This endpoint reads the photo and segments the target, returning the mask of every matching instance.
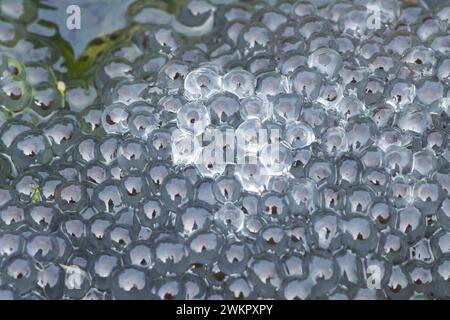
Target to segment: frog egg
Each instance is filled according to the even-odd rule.
[[[343,209],[344,205],[345,197],[345,190],[342,189],[335,186],[324,185],[324,186],[320,188],[319,193],[320,194],[319,205],[321,208],[333,210],[339,210]]]
[[[379,250],[381,255],[390,261],[395,264],[400,263],[406,260],[408,256],[409,251],[409,247],[407,243],[407,239],[404,233],[400,231],[394,230],[389,231],[389,232],[381,234]]]
[[[190,183],[186,178],[177,175],[173,175],[166,178],[163,183],[161,190],[161,198],[164,202],[165,206],[171,210],[175,210],[185,204],[191,199],[193,198],[193,194],[194,192]]]
[[[101,109],[97,106],[93,105],[88,107],[81,112],[78,121],[79,127],[83,133],[96,135],[97,136],[104,133],[102,122],[102,117],[103,109]]]
[[[121,190],[121,194],[124,195],[124,201],[127,205],[132,206],[136,206],[143,198],[148,192],[147,189],[148,188],[147,183],[142,175],[134,173],[122,179],[120,188]]]
[[[217,201],[222,203],[227,202],[234,202],[238,200],[240,195],[241,189],[242,187],[238,180],[232,177],[222,176],[215,180],[213,186],[213,191]]]
[[[230,202],[225,202],[220,209],[215,212],[214,217],[215,224],[220,228],[225,231],[230,232],[240,232],[244,226],[245,218],[244,213],[240,209]]]
[[[223,244],[223,240],[221,236],[212,231],[204,231],[200,230],[189,237],[187,246],[189,251],[189,255],[190,263],[210,264],[217,259],[218,255]]]
[[[207,229],[210,225],[212,219],[210,210],[205,206],[200,204],[197,206],[187,206],[177,217],[177,229],[185,234],[190,235],[199,230],[203,230]]]
[[[432,70],[436,63],[436,59],[434,53],[432,49],[421,46],[417,46],[409,49],[402,60],[413,70],[416,77],[420,79],[423,76],[431,76],[433,71]]]
[[[132,70],[133,72],[133,68],[131,63],[122,58],[114,57],[110,57],[104,62],[102,64],[97,70],[96,75],[96,80],[97,84],[101,87],[112,80],[117,80],[129,78],[129,79],[133,77]]]
[[[336,108],[339,113],[341,117],[347,120],[353,117],[361,115],[365,111],[365,107],[363,103],[355,97],[349,96],[344,98],[337,104]]]
[[[230,242],[222,247],[222,252],[219,258],[218,264],[220,269],[227,274],[238,274],[242,272],[246,269],[248,260],[250,259],[250,249],[246,243],[236,242]]]
[[[31,202],[35,193],[39,191],[39,187],[41,183],[41,179],[39,176],[31,174],[23,174],[25,175],[18,176],[15,180],[15,188],[18,194],[19,198],[23,201],[27,202]]]
[[[31,258],[26,255],[22,256],[11,257],[3,262],[4,271],[2,275],[2,283],[9,284],[13,285],[16,290],[18,294],[23,294],[27,292],[33,288],[36,284],[37,280],[37,272],[31,259]]]
[[[255,256],[249,261],[248,274],[249,279],[253,285],[255,292],[261,297],[273,297],[276,291],[280,289],[282,281],[281,277],[278,273],[277,268],[278,259],[274,256],[269,254],[264,254]]]
[[[148,140],[149,151],[149,155],[155,160],[166,160],[170,158],[171,154],[171,144],[172,146],[171,138],[172,140],[171,134],[169,130],[161,129],[157,129],[152,132]]]
[[[238,69],[234,69],[225,74],[223,78],[223,82],[224,90],[232,93],[236,95],[240,98],[245,98],[253,95],[255,89],[256,83],[255,78],[252,73],[245,70]]]
[[[424,19],[421,25],[417,28],[416,33],[422,42],[426,43],[432,36],[437,34],[441,32],[445,29],[445,23],[438,19],[434,19],[429,17]]]
[[[320,185],[328,183],[334,183],[336,174],[334,166],[327,161],[322,161],[319,159],[312,159],[308,164],[305,170],[306,176],[317,184]]]
[[[363,7],[356,6],[351,8],[340,16],[338,21],[339,25],[339,29],[344,33],[349,34],[353,36],[361,36],[367,33],[369,28],[368,22],[370,17],[368,11]]]
[[[384,160],[387,165],[387,167],[392,173],[403,174],[409,173],[411,169],[412,161],[413,163],[412,155],[410,150],[404,147],[393,145],[388,147],[386,151]]]
[[[103,214],[101,215],[97,215],[93,217],[89,220],[87,229],[88,241],[87,240],[88,245],[96,250],[110,248],[111,246],[111,240],[107,236],[107,229],[111,226],[113,222],[113,218],[108,214]]]
[[[1,127],[0,133],[1,131],[0,140],[1,146],[4,147],[9,148],[13,142],[15,138],[21,134],[22,133],[28,131],[30,131],[32,128],[31,124],[28,123],[23,121],[17,120],[14,120],[6,122]]]
[[[256,245],[259,252],[271,252],[277,254],[277,255],[286,250],[286,245],[288,240],[286,231],[280,227],[276,225],[267,225],[269,226],[262,227],[260,231],[256,240]]]
[[[450,198],[449,200],[448,198],[443,200],[438,211],[438,219],[442,224],[445,227],[449,225],[450,221],[449,222],[450,216]]]
[[[437,211],[440,203],[442,199],[443,193],[438,183],[431,181],[423,180],[419,180],[414,186],[414,197],[415,201],[414,205],[424,213],[433,213]]]
[[[294,152],[293,157],[293,162],[290,171],[290,173],[296,177],[303,177],[305,174],[305,166],[309,161],[310,160],[312,155],[311,151],[307,148],[306,149],[298,150]]]
[[[342,283],[349,287],[354,287],[363,286],[364,281],[363,268],[362,264],[355,254],[350,251],[344,251],[343,253],[337,256],[336,260],[338,264],[340,271],[340,283]]]
[[[274,70],[276,66],[277,62],[275,60],[272,55],[263,52],[255,55],[251,58],[249,59],[247,64],[246,65],[247,68],[250,73],[255,75],[256,76],[257,76],[266,72],[269,72]],[[297,44],[292,44],[295,45]]]
[[[426,105],[431,105],[436,102],[440,101],[444,95],[444,87],[442,83],[438,81],[434,81],[433,79],[425,79],[417,84],[417,99],[421,102]]]
[[[441,34],[436,35],[432,41],[431,46],[432,49],[442,54],[448,54],[449,50],[448,49],[448,43],[450,42],[450,38],[447,34],[443,33],[439,33]]]
[[[346,206],[349,213],[356,213],[365,214],[367,211],[371,201],[374,196],[372,190],[366,187],[362,186],[352,186],[348,191],[347,198],[347,202]]]
[[[158,81],[159,87],[165,87],[171,89],[177,90],[184,87],[184,81],[190,69],[188,64],[184,62],[173,60],[171,60],[161,69],[158,75]]]
[[[317,247],[323,249],[333,251],[341,247],[342,243],[342,233],[339,225],[340,223],[337,216],[324,213],[325,214],[316,214],[312,217],[311,236],[312,240]]]
[[[45,134],[51,144],[53,152],[57,155],[62,155],[66,153],[68,149],[70,149],[72,145],[77,145],[79,138],[78,131],[74,122],[70,120],[58,120],[49,125],[45,130]]]
[[[284,173],[289,171],[290,167],[292,164],[292,150],[287,144],[275,142],[275,143],[266,144],[261,148],[259,156],[261,163],[264,167],[265,175],[280,175]]]
[[[401,210],[398,214],[397,229],[402,232],[406,234],[410,243],[419,239],[423,236],[425,229],[425,223],[423,215],[421,211],[414,207],[410,206]]]
[[[345,130],[339,127],[334,127],[327,130],[322,137],[322,145],[326,152],[330,154],[337,155],[344,153],[348,150],[348,141]]]
[[[376,193],[380,195],[383,194],[386,188],[390,181],[390,177],[388,175],[384,170],[378,169],[369,169],[364,176],[362,182],[372,188]]]
[[[5,229],[8,230],[8,229],[15,230],[25,222],[25,209],[22,205],[18,204],[11,204],[3,206],[0,210],[0,226]]]
[[[318,298],[323,296],[327,293],[335,286],[336,286],[339,275],[338,266],[336,262],[326,256],[315,255],[311,258],[311,262],[309,267],[310,273],[309,278],[313,284],[312,292],[313,296]]]
[[[336,83],[330,82],[325,84],[321,87],[319,95],[317,99],[317,101],[324,105],[328,109],[335,109],[336,107],[336,103],[337,105],[343,96],[343,90],[342,86],[338,83]]]
[[[150,189],[153,193],[158,192],[164,180],[168,175],[171,170],[171,168],[167,166],[168,165],[161,162],[156,162],[149,165],[146,170],[146,174]]]
[[[243,121],[236,129],[235,136],[239,139],[243,139],[240,141],[238,140],[237,149],[238,147],[238,153],[240,149],[243,152],[240,154],[251,153],[256,154],[258,150],[258,144],[262,127],[262,125],[259,119],[248,119],[250,120]]]
[[[446,141],[446,137],[442,132],[438,131],[430,130],[426,135],[425,133],[426,137],[424,137],[424,142],[427,148],[432,150],[436,152],[437,151],[441,151],[443,146],[444,146]]]
[[[55,197],[58,204],[61,210],[65,211],[69,211],[78,212],[87,205],[87,199],[86,188],[82,185],[76,182],[68,182],[57,186],[56,190]]]
[[[42,262],[48,262],[53,260],[58,249],[57,245],[58,245],[54,238],[45,234],[41,234],[35,233],[27,240],[26,248],[26,252],[29,256],[37,261]]]
[[[253,14],[252,19],[255,21],[259,21],[263,23],[271,32],[275,32],[279,27],[279,26],[288,21],[287,17],[285,16],[283,12],[273,9],[260,9]]]
[[[150,293],[149,284],[146,278],[145,272],[136,268],[131,266],[127,266],[119,269],[118,271],[114,273],[112,280],[111,288],[111,292],[114,298],[122,300],[135,299],[146,299],[150,297]]]
[[[335,51],[331,49],[327,48],[320,48],[311,54],[308,59],[308,67],[317,69],[320,72],[328,79],[332,79],[336,77],[339,71],[342,66],[342,59],[340,55]]]
[[[62,231],[67,237],[71,242],[74,247],[82,247],[86,238],[86,228],[85,223],[81,220],[74,217],[68,217],[64,222],[62,225]]]
[[[115,271],[119,270],[121,266],[121,259],[117,254],[110,250],[100,252],[94,256],[89,262],[88,268],[89,272],[92,277],[92,282],[95,287],[101,290],[105,290],[110,288],[110,282],[111,276],[113,276]]]
[[[90,185],[97,185],[102,183],[108,179],[110,178],[107,167],[104,165],[95,161],[83,167],[82,176],[83,181],[85,181]]]
[[[180,281],[179,277],[175,277],[171,276],[172,277],[164,277],[156,280],[154,285],[152,289],[152,293],[154,291],[159,299],[164,300],[179,300],[183,298],[185,294],[184,289],[184,284]]]
[[[429,113],[421,111],[420,109],[411,107],[399,114],[398,127],[403,130],[422,135],[426,131],[432,127],[432,121]]]
[[[290,83],[292,83],[292,87],[295,92],[301,96],[304,100],[308,101],[312,101],[319,96],[322,79],[321,75],[318,72],[312,71],[303,67],[299,67],[296,72],[291,75],[290,79]]]
[[[262,24],[254,23],[247,25],[241,30],[237,40],[239,50],[245,55],[243,56],[248,56],[252,53],[262,51],[268,46],[270,40],[271,34],[269,30]]]
[[[366,218],[360,217],[354,217],[343,222],[344,236],[344,241],[351,250],[356,254],[362,257],[366,256],[369,252],[373,251],[376,247],[378,242],[378,236],[375,231],[372,222]]]
[[[316,184],[314,180],[302,178],[295,182],[291,184],[287,193],[292,213],[293,212],[298,212],[299,214],[306,215],[311,212],[315,210],[318,205],[318,195],[317,188]]]
[[[146,81],[153,82],[156,78],[158,74],[161,69],[167,62],[167,57],[159,54],[145,54],[139,58],[135,63],[135,68],[134,72],[138,78]]]
[[[413,175],[415,173],[419,175],[420,176],[427,176],[429,175],[436,169],[437,165],[435,156],[433,152],[429,150],[425,150],[414,153],[413,158],[412,171]]]
[[[412,293],[412,288],[409,284],[411,280],[409,279],[408,275],[404,272],[400,266],[394,266],[392,269],[392,273],[388,283],[386,292],[389,298],[394,299],[406,299],[410,297]]]
[[[144,142],[139,140],[130,138],[122,142],[117,150],[117,161],[121,168],[127,169],[129,170],[134,168],[142,170],[148,162],[149,156],[146,148]]]
[[[391,203],[386,200],[382,198],[376,199],[371,203],[368,213],[369,217],[375,222],[378,228],[384,228],[388,225],[392,224],[394,220],[395,216],[395,212],[393,207]]]
[[[447,283],[450,276],[450,265],[449,261],[447,257],[443,256],[434,264],[432,268],[433,282],[433,287],[440,295],[444,296],[448,296],[449,291]]]
[[[226,280],[224,289],[225,293],[225,297],[228,299],[235,299],[239,300],[246,299],[252,299],[256,296],[249,281],[245,277],[241,276],[233,276]]]
[[[121,225],[111,225],[105,230],[106,236],[111,243],[114,249],[119,252],[123,252],[135,239],[133,232],[129,226]]]
[[[178,128],[188,131],[192,132],[196,135],[203,133],[208,125],[210,124],[210,119],[208,111],[205,106],[197,103],[190,103],[182,106],[179,111],[177,115],[177,122]]]
[[[116,213],[121,210],[124,204],[122,199],[122,195],[120,191],[119,184],[115,182],[109,180],[99,185],[96,189],[94,193],[94,201],[96,208],[103,212]]]
[[[45,164],[49,162],[52,157],[52,153],[49,142],[45,136],[39,131],[30,131],[22,133],[15,138],[11,148],[16,155],[14,159],[14,163],[18,170],[22,170],[28,167],[33,164]]]
[[[222,84],[222,80],[220,76],[210,68],[202,67],[191,71],[186,75],[184,84],[185,94],[188,100],[196,100],[200,99],[205,100],[221,90]]]
[[[237,164],[235,168],[235,173],[241,183],[243,189],[247,191],[254,192],[261,192],[265,186],[268,182],[268,176],[266,176],[260,161],[256,155],[252,154],[246,154],[244,157],[237,159]]]
[[[92,161],[92,162],[98,159],[97,148],[96,148],[98,143],[99,143],[98,139],[97,139],[93,137],[86,137],[78,143],[78,144],[74,149],[75,154],[74,155],[76,159],[77,160],[82,163],[88,163]]]
[[[47,299],[55,299],[53,300],[59,299],[62,297],[64,289],[64,273],[63,268],[55,264],[51,263],[45,267],[41,270],[38,270],[37,277],[37,284],[42,290],[44,294]]]
[[[179,165],[184,164],[184,165],[192,163],[195,159],[196,155],[201,147],[192,133],[179,130],[173,131],[172,146],[172,159],[173,163]]]
[[[439,257],[443,255],[447,255],[450,251],[450,235],[448,231],[446,230],[441,230],[435,234],[431,240],[431,245],[432,251],[436,257]]]
[[[240,108],[240,104],[238,99],[235,95],[228,93],[224,94],[219,94],[214,96],[207,102],[207,106],[209,113],[211,117],[211,122],[214,124],[225,124],[236,125],[240,120],[239,114]]]
[[[425,268],[425,267],[414,266],[412,263],[411,265],[406,267],[408,272],[408,275],[411,280],[411,283],[415,291],[428,294],[432,291],[432,273],[429,267]]]
[[[337,166],[338,172],[338,180],[341,186],[344,188],[360,184],[362,172],[362,166],[359,160],[344,156],[338,160]]]
[[[287,76],[296,71],[297,69],[298,68],[303,67],[303,68],[307,67],[307,57],[303,56],[301,52],[295,51],[291,51],[283,56],[280,60],[279,64],[279,68],[282,74]]]
[[[406,81],[402,80],[394,81],[390,86],[390,95],[393,106],[394,105],[401,109],[406,105],[411,104],[414,100],[416,93],[415,85]]]
[[[258,119],[264,121],[268,116],[268,103],[260,97],[255,96],[251,96],[243,99],[240,103],[240,115],[243,120]]]
[[[172,272],[178,274],[182,274],[187,270],[189,262],[188,259],[188,253],[186,245],[184,240],[173,237],[162,235],[159,239],[155,238],[156,242],[152,247],[152,257],[155,264],[153,268],[155,271],[161,274],[166,274],[166,272]]]
[[[8,109],[13,112],[17,112],[22,110],[28,106],[31,100],[31,89],[29,85],[26,81],[22,80],[15,80],[8,78],[4,78],[0,80],[0,97],[2,101],[2,104],[8,106]]]
[[[180,282],[182,283],[184,287],[184,291],[185,295],[184,298],[188,300],[197,300],[202,299],[206,297],[207,287],[206,281],[200,277],[192,274],[186,274],[181,276]]]
[[[155,130],[158,126],[156,117],[152,114],[148,112],[144,111],[139,111],[137,112],[133,112],[128,120],[128,126],[131,134],[135,137],[143,140],[147,140],[153,130]]]
[[[304,1],[300,0],[294,3],[290,12],[293,18],[300,17],[313,16],[316,14],[317,10],[316,5],[307,1]]]
[[[25,244],[25,240],[22,235],[13,233],[5,232],[0,233],[0,261],[5,259],[10,256],[20,255],[24,250]]]
[[[41,85],[35,88],[35,93],[33,98],[32,109],[36,111],[37,114],[44,117],[49,115],[56,110],[58,110],[62,107],[64,103],[63,98],[61,94],[56,87],[50,86],[47,84]]]
[[[30,206],[28,215],[26,217],[27,222],[31,228],[44,232],[49,232],[53,231],[57,228],[59,221],[60,213],[54,206],[47,204],[42,205],[36,204]]]
[[[102,114],[102,126],[104,130],[108,133],[125,133],[129,130],[127,121],[128,121],[129,114],[124,104],[116,103],[118,104],[113,104],[105,108]]]
[[[272,103],[272,108],[278,121],[282,123],[286,123],[293,122],[297,120],[300,114],[301,108],[299,101],[299,97],[295,94],[286,94],[282,93],[282,94],[277,95],[274,99]]]
[[[273,97],[278,95],[289,91],[288,86],[288,81],[286,77],[282,75],[277,72],[269,72],[258,75],[256,82],[256,86],[255,91],[257,96],[264,96],[268,98]]]
[[[291,278],[287,278],[283,281],[281,289],[279,290],[279,294],[281,299],[290,300],[305,300],[310,298],[313,283],[308,279],[304,279],[293,277]]]
[[[268,219],[277,220],[282,220],[286,217],[288,210],[288,205],[286,201],[283,197],[278,195],[274,192],[265,194],[260,200],[258,212]]]

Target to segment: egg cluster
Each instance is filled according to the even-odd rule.
[[[0,299],[413,299],[450,299],[450,3],[435,8],[418,1],[370,0],[261,1],[187,0],[173,15],[146,1],[137,1],[130,6],[125,40],[98,56],[86,82],[60,80],[67,71],[61,54],[36,25],[38,10],[33,1],[0,1],[0,272]],[[261,144],[261,132],[277,132],[276,140],[269,133]]]

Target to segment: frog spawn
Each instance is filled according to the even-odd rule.
[[[305,1],[260,3],[252,9],[238,4],[189,0],[171,20],[166,13],[153,16],[157,9],[145,7],[156,23],[133,35],[127,44],[100,57],[93,81],[86,87],[70,82],[63,92],[49,61],[29,62],[12,39],[0,38],[0,45],[9,49],[0,58],[0,166],[0,266],[6,271],[0,280],[0,296],[16,298],[128,299],[265,298],[298,299],[331,298],[357,299],[376,298],[448,298],[450,199],[448,124],[449,108],[448,5],[432,13],[417,3],[404,8],[401,2],[376,1],[359,5],[337,1],[317,7]],[[26,0],[22,14],[7,9],[0,18],[26,25],[36,18]],[[261,130],[280,132],[259,145]],[[381,12],[381,25],[367,24],[376,10]],[[144,15],[136,14],[129,21],[145,23]],[[197,37],[198,47],[184,43],[191,36]],[[3,118],[4,110],[15,114],[14,119]],[[276,143],[280,145],[278,157],[272,152]],[[386,33],[381,39],[376,30]]]

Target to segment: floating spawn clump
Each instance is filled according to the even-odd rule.
[[[450,124],[450,4],[446,1],[355,0],[277,1],[194,0],[190,1],[137,1],[129,4],[123,29],[94,41],[78,60],[68,49],[69,40],[59,36],[58,24],[41,24],[42,11],[51,10],[54,1],[0,1],[0,299],[450,299]]]

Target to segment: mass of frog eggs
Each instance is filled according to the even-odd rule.
[[[169,14],[149,2],[136,1],[127,16],[129,26],[137,26],[123,42],[98,57],[88,81],[60,81],[68,68],[46,33],[37,23],[36,2],[1,0],[0,11],[0,299],[443,299],[450,298],[450,109],[450,4],[443,0],[438,8],[419,1],[367,0],[267,1],[186,0],[176,14]],[[237,145],[238,151],[220,162],[223,153],[233,148],[216,136],[233,132],[248,143],[256,140],[261,129],[278,131],[280,136],[264,145],[246,143]],[[200,141],[198,155],[188,152],[194,141]],[[277,142],[280,154],[268,152]],[[253,162],[236,158],[240,153]]]

